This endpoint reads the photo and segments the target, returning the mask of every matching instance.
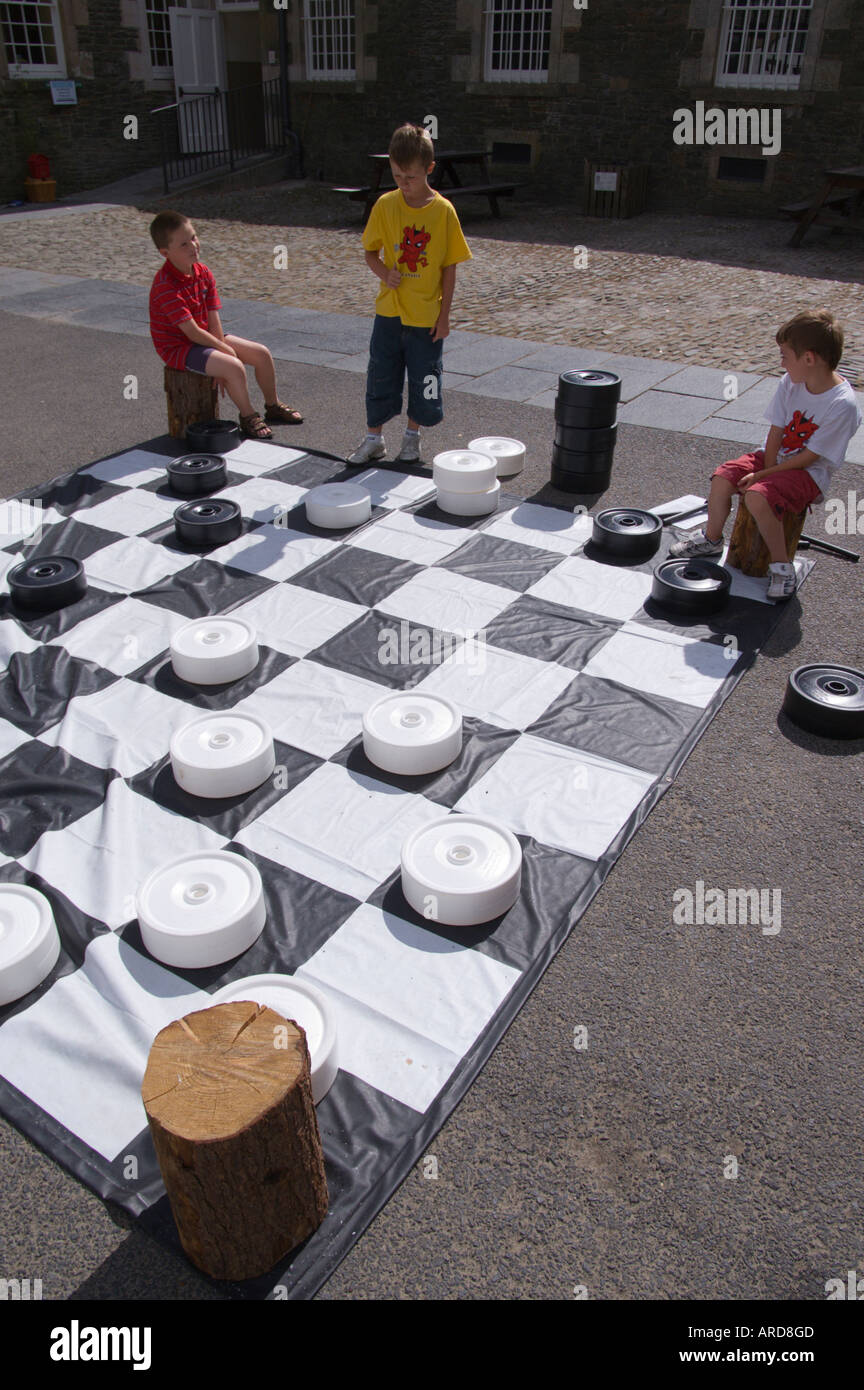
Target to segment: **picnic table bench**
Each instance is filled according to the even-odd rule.
[[[864,166],[825,170],[825,183],[812,201],[784,205],[781,211],[798,219],[798,224],[788,244],[791,248],[799,245],[809,227],[815,223],[864,232],[864,216],[860,215],[862,202],[864,198]],[[848,202],[850,206],[848,213],[837,210]]]
[[[518,185],[514,183],[497,182],[492,179],[489,169],[489,156],[486,150],[436,151],[436,163],[429,180],[430,186],[452,201],[467,196],[485,196],[495,217],[501,215],[498,199],[513,194]],[[389,163],[389,156],[385,153],[377,153],[369,156],[375,165],[374,175],[369,185],[334,188],[332,191],[345,195],[351,200],[364,203],[364,225],[368,218],[378,197],[396,188],[393,184],[381,184]],[[477,168],[483,172],[481,182],[463,183],[456,167],[460,165]]]

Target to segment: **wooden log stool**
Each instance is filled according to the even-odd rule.
[[[304,1031],[268,1008],[249,1001],[233,1001],[192,1013],[162,1029],[152,1044],[141,1092],[159,1164],[182,1245],[190,1259],[212,1278],[240,1280],[263,1274],[319,1226],[329,1206],[323,1156],[312,1095],[309,1054]]]
[[[218,415],[218,388],[215,379],[170,367],[164,366],[164,387],[166,394],[169,434],[173,438],[184,438],[188,425],[216,419]]]
[[[739,499],[737,513],[727,556],[726,564],[737,569],[743,574],[756,577],[765,577],[768,573],[770,557],[752,514],[746,506],[742,495]],[[794,558],[805,523],[807,513],[806,509],[798,514],[787,510],[782,517],[785,541],[790,559]]]

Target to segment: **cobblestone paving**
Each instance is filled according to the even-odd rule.
[[[601,221],[514,203],[501,220],[462,209],[463,225],[475,259],[458,272],[452,327],[715,367],[777,374],[780,366],[773,334],[781,321],[804,307],[830,307],[844,324],[848,346],[841,368],[857,387],[864,385],[864,240],[814,229],[803,247],[789,251],[790,222],[650,213],[626,222]],[[177,201],[196,221],[205,262],[213,269],[222,295],[333,312],[370,315],[376,286],[363,264],[357,208],[345,209],[329,190],[314,184],[226,193],[192,192]],[[68,213],[61,218],[0,219],[0,264],[148,285],[158,264],[146,230],[154,211],[118,205],[99,212]],[[274,260],[278,247],[287,247],[287,267],[276,270]]]

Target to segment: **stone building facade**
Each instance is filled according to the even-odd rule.
[[[20,196],[28,153],[49,155],[64,193],[91,187],[159,161],[155,107],[175,100],[176,59],[198,74],[200,43],[213,47],[216,76],[198,75],[225,87],[279,76],[280,26],[287,43],[291,122],[302,143],[307,174],[338,183],[368,180],[368,153],[384,148],[392,128],[406,118],[434,126],[441,147],[492,149],[494,175],[529,186],[533,195],[582,206],[585,161],[635,163],[649,166],[649,207],[760,212],[809,196],[825,167],[861,163],[864,149],[864,0],[691,0],[678,3],[647,3],[643,0],[439,0],[425,6],[392,0],[197,0],[176,14],[206,16],[204,40],[190,23],[181,32],[189,51],[173,56],[164,39],[172,0],[1,0],[0,85],[0,199]],[[51,15],[62,45],[55,64],[21,63],[21,19]],[[48,81],[55,75],[76,80],[77,106],[53,106]],[[138,116],[137,140],[124,137],[124,119]],[[724,120],[729,111],[753,113],[736,127]],[[694,117],[688,143],[680,112]]]

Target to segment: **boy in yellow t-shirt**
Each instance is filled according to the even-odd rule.
[[[383,424],[401,413],[405,373],[408,377],[408,424],[397,462],[420,462],[419,426],[432,427],[444,418],[441,386],[443,340],[449,333],[449,314],[455,286],[456,263],[472,259],[453,205],[429,186],[428,176],[434,166],[434,149],[427,129],[406,124],[395,131],[388,150],[396,189],[378,198],[363,234],[366,264],[381,281],[371,339],[366,394],[367,434],[348,462],[361,465],[384,457]]]

